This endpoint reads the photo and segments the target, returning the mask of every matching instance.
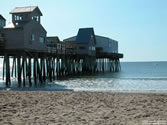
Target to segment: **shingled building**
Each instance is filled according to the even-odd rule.
[[[77,45],[77,54],[82,55],[95,56],[96,54],[95,48],[96,42],[94,30],[93,28],[83,28],[79,29],[77,36],[69,38],[64,40],[64,42],[75,42]]]
[[[48,50],[47,49],[45,40],[46,38],[46,33],[47,33],[43,26],[42,26],[40,22],[42,14],[40,10],[37,6],[30,6],[26,7],[16,7],[9,13],[12,14],[12,22],[6,26],[4,27],[3,31],[6,41],[5,45],[5,49],[14,50],[25,50],[33,52],[34,51],[39,51],[39,52]]]
[[[83,28],[79,29],[77,36],[72,37],[65,39],[64,38],[64,42],[72,41],[76,43],[77,43],[77,53],[79,54],[94,55],[99,53],[102,54],[111,54],[116,53],[117,55],[118,51],[118,41],[111,39],[110,38],[97,35],[94,33],[94,29],[92,28]]]

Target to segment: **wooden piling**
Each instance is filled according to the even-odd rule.
[[[9,55],[7,54],[5,54],[6,68],[6,87],[9,87],[10,81],[11,83],[10,76],[10,64]]]
[[[18,84],[20,88],[21,86],[21,56],[19,55],[17,55],[17,72],[18,76],[17,74],[18,80]]]
[[[15,56],[13,59],[12,69],[12,73],[11,75],[13,78],[14,71],[16,60]]]
[[[31,67],[32,69],[31,65],[32,67],[31,61],[31,57],[28,57],[28,74],[29,84],[30,88],[32,86],[31,77]]]
[[[23,78],[23,85],[25,88],[25,60],[26,62],[25,58],[26,58],[24,54],[22,60],[22,65],[21,70]]]
[[[5,58],[6,59],[4,56],[3,63],[3,79],[4,81],[5,73],[6,62]]]
[[[35,85],[37,85],[37,64],[36,60],[37,60],[35,55],[33,65],[33,73]]]

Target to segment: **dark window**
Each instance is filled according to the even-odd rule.
[[[17,21],[22,21],[23,20],[23,16],[21,15],[14,15],[14,20]]]
[[[57,49],[61,49],[61,44],[58,43],[57,45]]]
[[[82,46],[80,46],[79,49],[86,49],[86,47]]]

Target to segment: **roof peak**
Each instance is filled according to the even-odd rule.
[[[34,7],[39,7],[37,6],[24,6],[22,7],[14,7],[17,8],[23,8]]]
[[[30,13],[34,11],[35,9],[39,9],[38,10],[40,13],[42,17],[42,14],[38,7],[39,6],[25,6],[23,7],[15,7],[10,13],[10,14],[23,13]]]
[[[79,30],[82,29],[93,29],[94,31],[94,28],[92,27],[88,27],[84,28],[79,28]]]
[[[6,20],[0,13],[0,19],[2,19],[6,21]]]

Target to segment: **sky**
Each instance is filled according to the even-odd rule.
[[[93,27],[96,35],[106,36],[119,42],[119,52],[124,54],[122,61],[167,61],[167,0],[1,0],[1,5],[0,12],[7,20],[7,25],[11,20],[11,16],[9,13],[12,9],[16,7],[29,6],[38,6],[43,14],[42,20],[42,24],[47,31],[47,36],[59,36],[60,40],[73,36],[77,34],[79,28]]]

